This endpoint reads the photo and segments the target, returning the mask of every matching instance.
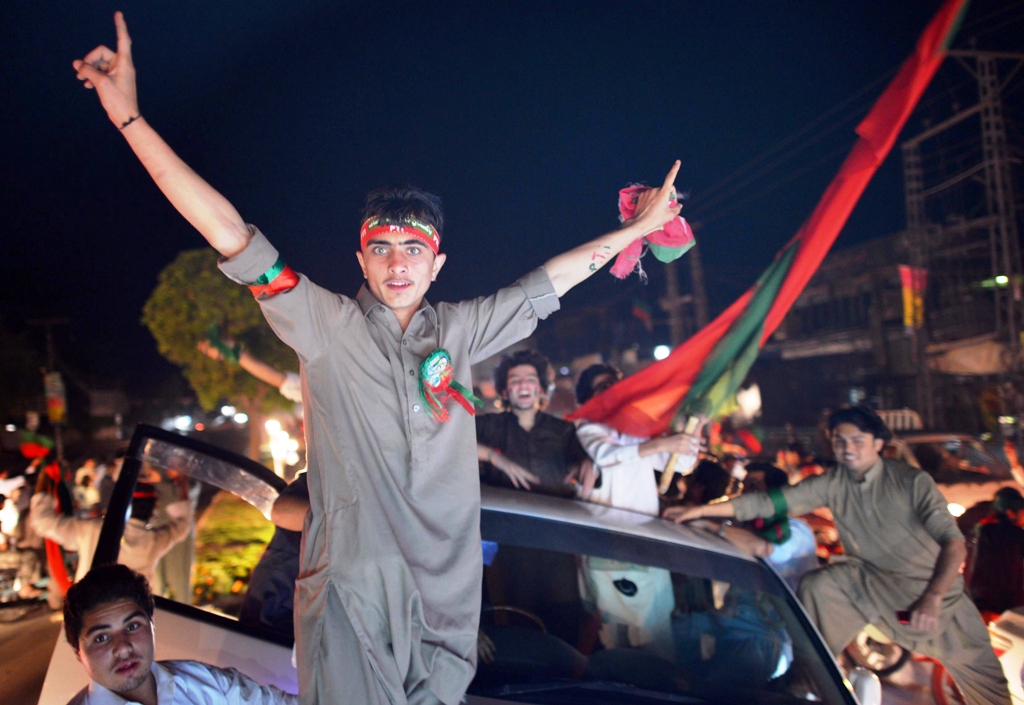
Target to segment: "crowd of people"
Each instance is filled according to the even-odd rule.
[[[366,282],[354,298],[332,293],[294,271],[265,236],[175,154],[139,112],[128,30],[118,12],[116,51],[101,45],[73,64],[79,79],[96,92],[108,116],[165,196],[222,256],[220,267],[229,278],[250,288],[272,329],[299,357],[308,470],[274,508],[279,532],[256,573],[245,617],[295,631],[301,703],[459,703],[473,677],[480,652],[481,573],[479,482],[593,502],[682,522],[698,522],[736,546],[775,564],[798,593],[829,647],[837,654],[865,623],[873,624],[912,649],[939,657],[971,702],[1009,702],[1007,684],[958,571],[967,555],[966,543],[929,476],[880,455],[889,431],[873,412],[860,408],[837,411],[828,421],[836,465],[816,468],[790,447],[782,455],[783,467],[743,464],[733,449],[753,443],[749,435],[723,425],[709,429],[710,449],[701,430],[655,438],[630,437],[600,422],[569,423],[544,412],[551,367],[538,352],[522,351],[503,359],[494,376],[503,404],[501,413],[474,416],[469,367],[526,338],[540,321],[558,310],[560,298],[628,246],[678,218],[677,161],[659,187],[637,191],[636,214],[615,230],[549,260],[493,295],[454,304],[432,304],[424,297],[447,261],[440,249],[444,222],[439,199],[415,188],[374,190],[366,199],[356,255]],[[66,637],[92,680],[80,702],[141,702],[200,701],[209,692],[232,693],[230,702],[290,702],[294,699],[227,672],[194,662],[154,663],[150,582],[155,558],[186,535],[193,521],[186,480],[179,482],[178,515],[164,523],[143,522],[126,542],[140,546],[137,560],[122,548],[123,567],[89,568],[85,559],[65,605]],[[625,621],[601,631],[604,646],[664,644],[664,635],[612,603],[621,599],[606,565],[581,567],[597,608]],[[973,574],[981,581],[994,554],[1007,557],[1023,508],[1005,496],[979,531]],[[54,517],[44,491],[29,506],[37,530],[86,554],[93,517]],[[796,516],[820,508],[830,509],[846,549],[844,560],[819,569],[812,533]],[[576,392],[582,403],[622,377],[613,366],[599,365],[581,372]],[[83,473],[77,494],[85,505],[103,504],[96,471]],[[667,575],[650,571],[630,583],[655,595],[664,594]],[[663,496],[656,478],[672,457],[681,476]],[[155,494],[140,485],[133,500],[133,517],[143,517]],[[274,596],[295,581],[290,605]],[[995,590],[983,596],[990,606],[1007,597]]]

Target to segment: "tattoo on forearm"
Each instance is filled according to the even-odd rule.
[[[592,253],[589,269],[592,272],[597,271],[611,255],[611,247],[607,245],[602,245]]]

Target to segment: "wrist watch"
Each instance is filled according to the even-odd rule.
[[[718,537],[725,538],[724,534],[727,527],[733,526],[733,522],[727,519],[722,521],[717,532]]]

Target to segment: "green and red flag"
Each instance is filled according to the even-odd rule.
[[[965,13],[968,0],[947,0],[919,38],[915,50],[855,131],[859,138],[809,218],[749,291],[703,329],[673,351],[669,357],[624,380],[590,400],[567,418],[601,421],[631,435],[648,437],[663,433],[689,415],[714,416],[737,391],[765,342],[775,331],[828,252],[873,175],[889,153],[908,118],[942,62]]]
[[[633,317],[641,321],[647,331],[652,333],[653,329],[653,314],[649,305],[642,299],[636,298],[633,300],[631,312]]]

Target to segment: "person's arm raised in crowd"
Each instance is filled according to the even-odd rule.
[[[114,16],[117,33],[117,52],[112,51],[101,44],[83,58],[72,62],[78,78],[85,82],[85,87],[96,90],[102,105],[110,119],[121,132],[136,155],[169,201],[207,240],[223,257],[232,257],[246,248],[251,236],[246,224],[232,204],[183,162],[140,114],[137,100],[135,71],[131,55],[131,41],[123,15],[118,11]]]
[[[662,229],[664,225],[680,214],[681,205],[670,206],[670,202],[675,198],[674,182],[680,166],[678,159],[672,167],[661,187],[648,190],[640,195],[637,206],[637,215],[624,223],[620,228],[553,258],[543,265],[559,298],[604,266],[633,241],[649,233]]]
[[[252,355],[246,350],[242,350],[238,356],[238,363],[240,367],[256,378],[276,388],[280,388],[286,380],[286,374]],[[220,351],[208,341],[204,340],[198,343],[197,347],[202,353],[215,360],[223,360],[224,358]]]

